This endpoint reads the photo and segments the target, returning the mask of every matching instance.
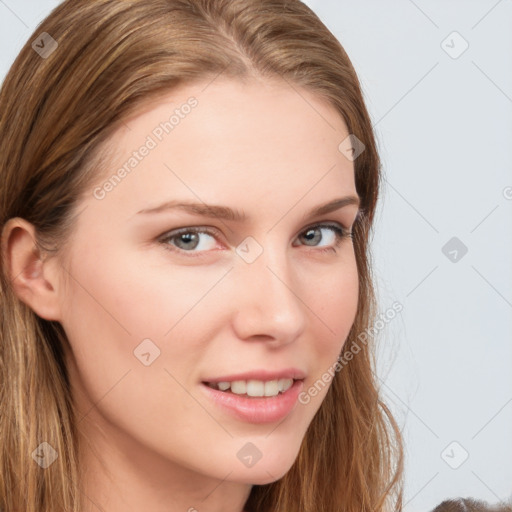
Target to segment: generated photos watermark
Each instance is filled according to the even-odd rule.
[[[132,172],[140,163],[146,157],[164,140],[165,136],[171,133],[192,111],[198,104],[198,100],[194,97],[190,97],[187,101],[178,108],[176,108],[168,120],[162,122],[152,130],[151,134],[148,135],[144,143],[136,150],[132,154],[123,164],[123,165],[99,186],[94,189],[93,196],[98,200],[102,200]]]
[[[361,345],[366,345],[371,338],[373,338],[403,310],[403,306],[400,302],[396,301],[384,313],[380,313],[378,318],[373,325],[367,328],[361,333],[357,337],[352,343],[329,369],[324,372],[320,378],[306,390],[299,393],[299,402],[304,405],[308,404],[311,400],[311,398],[317,396],[322,389],[331,382],[335,374],[340,371],[362,350]]]

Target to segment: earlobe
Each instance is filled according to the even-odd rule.
[[[25,303],[39,316],[48,320],[60,320],[60,311],[56,283],[52,281],[55,279],[55,273],[51,271],[52,263],[44,259],[36,243],[35,230],[34,226],[22,218],[16,217],[8,220],[3,229],[1,240],[2,260],[4,264],[4,271],[10,282],[13,290],[19,299]]]

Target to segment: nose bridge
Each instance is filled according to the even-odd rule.
[[[235,277],[240,287],[238,291],[238,302],[235,326],[239,331],[240,337],[247,337],[253,335],[268,335],[282,342],[293,341],[305,327],[306,317],[305,307],[299,297],[298,284],[290,258],[286,251],[279,243],[272,244],[267,236],[267,242],[260,250],[260,254],[251,262],[241,257],[236,266]],[[259,249],[253,243],[246,254]]]

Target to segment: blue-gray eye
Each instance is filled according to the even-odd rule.
[[[203,247],[198,251],[194,250],[203,245],[208,245],[208,241],[203,243],[201,235],[207,235],[206,240],[210,239],[214,241],[216,238],[215,231],[202,227],[190,227],[168,232],[160,241],[169,249],[184,253],[189,253],[190,256],[198,255],[208,250],[208,247]],[[335,224],[318,224],[309,227],[300,234],[297,239],[305,243],[306,247],[319,247],[321,251],[336,251],[335,247],[339,245],[343,239],[352,237],[352,234],[344,228]],[[318,244],[325,241],[329,244],[326,248]],[[326,237],[322,232],[325,231],[330,231],[331,235]],[[211,248],[215,247],[215,243],[213,243]]]

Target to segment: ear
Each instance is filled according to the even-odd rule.
[[[1,241],[2,259],[5,265],[5,272],[17,297],[26,304],[39,316],[47,320],[60,320],[60,309],[57,291],[57,263],[54,258],[43,261],[41,252],[36,243],[35,228],[32,224],[21,218],[17,217],[8,220],[2,231]]]

